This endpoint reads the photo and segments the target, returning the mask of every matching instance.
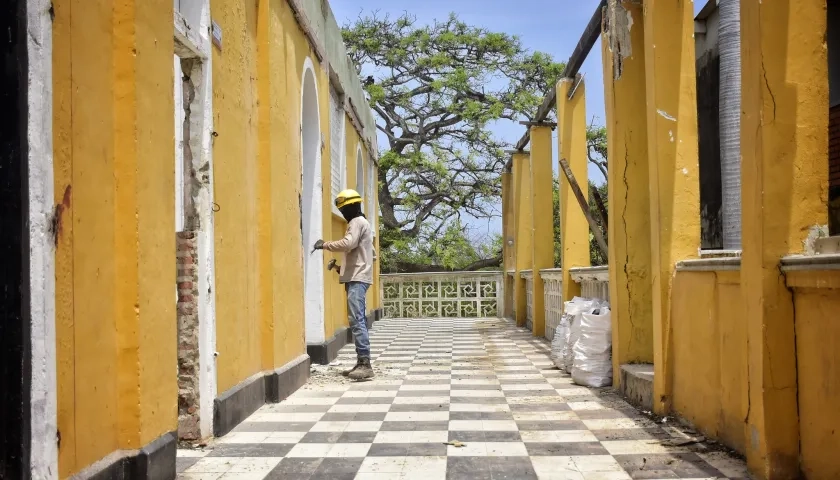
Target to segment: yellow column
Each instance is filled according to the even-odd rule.
[[[515,268],[513,252],[514,248],[512,241],[514,237],[512,218],[513,205],[512,176],[512,172],[505,172],[501,174],[502,200],[502,236],[503,246],[502,263],[503,285],[505,290],[504,295],[504,310],[498,313],[507,318],[511,318],[513,310],[513,286],[509,279],[507,272]]]
[[[608,141],[608,197],[609,219],[608,225],[610,280],[610,293],[613,329],[613,370],[614,385],[618,387],[620,380],[620,365],[630,363],[653,363],[653,337],[651,287],[651,250],[647,247],[651,241],[648,178],[648,162],[645,79],[644,30],[641,5],[631,1],[620,1],[615,4],[616,11],[609,14],[601,44],[604,74],[607,137]]]
[[[588,163],[586,136],[587,122],[585,107],[585,86],[582,79],[578,86],[576,79],[562,79],[557,85],[558,148],[559,156],[567,161],[584,195],[588,202]],[[562,288],[564,301],[568,301],[575,296],[580,295],[580,286],[572,280],[569,272],[572,267],[590,267],[589,232],[589,224],[565,176],[560,169],[559,197],[561,240],[561,260],[563,272]],[[571,99],[567,98],[572,88],[576,88],[574,95]]]
[[[743,252],[741,274],[742,295],[746,306],[746,319],[749,339],[749,404],[747,458],[751,470],[760,478],[776,479],[799,478],[799,421],[797,403],[797,372],[793,298],[779,269],[780,258],[790,253],[801,253],[804,240],[813,226],[827,224],[826,189],[828,182],[828,107],[827,62],[825,45],[826,13],[824,2],[799,2],[781,0],[770,2],[742,1],[742,93],[743,111],[741,127]]]
[[[173,68],[172,3],[165,0],[130,0],[113,4],[114,142],[114,215],[116,220],[114,235],[116,278],[114,319],[117,331],[118,360],[117,393],[119,444],[122,449],[138,449],[161,435],[177,429],[177,413],[172,403],[178,394],[177,378],[173,373],[177,365],[176,342],[161,342],[162,338],[177,339],[177,324],[173,289],[175,275],[174,220],[174,116]]]
[[[271,184],[272,174],[272,102],[271,82],[277,79],[271,75],[272,69],[271,54],[270,9],[269,2],[261,1],[258,3],[257,28],[257,90],[261,100],[258,105],[258,116],[257,215],[258,221],[256,226],[257,234],[257,299],[260,331],[261,359],[261,369],[270,371],[275,367],[273,289],[273,269]]]
[[[654,343],[654,410],[660,414],[667,412],[670,404],[670,302],[671,284],[675,263],[680,260],[697,257],[700,243],[699,208],[699,184],[693,4],[689,2],[675,2],[671,0],[647,0],[644,9],[644,37],[645,49],[650,206],[651,258]]]
[[[518,326],[524,326],[526,322],[527,311],[526,296],[526,281],[521,278],[520,271],[531,269],[533,262],[532,238],[533,230],[531,204],[530,155],[527,153],[513,154],[513,179],[515,187],[514,203],[515,217],[515,238],[514,242],[515,254],[514,301],[516,316],[516,322]]]
[[[545,332],[544,284],[539,272],[542,269],[552,268],[554,261],[552,182],[553,178],[552,163],[551,128],[543,126],[535,126],[530,128],[531,146],[531,195],[533,219],[532,263],[533,277],[533,287],[532,298],[533,316],[532,320],[534,336],[543,337]]]

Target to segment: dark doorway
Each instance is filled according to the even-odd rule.
[[[0,117],[0,393],[0,458],[0,479],[21,479],[29,477],[30,425],[30,366],[29,263],[27,152],[27,76],[28,64],[26,38],[26,0],[3,0],[0,4]]]

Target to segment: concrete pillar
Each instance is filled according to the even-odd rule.
[[[521,271],[531,269],[533,264],[532,234],[533,236],[531,202],[531,184],[530,155],[527,153],[513,154],[514,209],[515,213],[515,239],[514,244],[515,254],[514,300],[516,316],[516,322],[518,326],[524,326],[527,318],[526,283],[520,276]]]
[[[500,313],[506,318],[512,317],[513,311],[513,285],[508,276],[508,271],[515,268],[514,252],[513,211],[513,176],[511,172],[506,172],[501,174],[502,198],[502,235],[503,247],[502,262],[503,284],[505,289],[504,302],[504,310]]]
[[[608,148],[608,197],[609,219],[608,225],[611,311],[613,327],[613,364],[614,386],[620,385],[620,365],[630,363],[653,363],[653,338],[651,284],[651,250],[646,247],[651,241],[649,192],[645,78],[644,25],[641,5],[631,1],[618,1],[608,12],[602,43]]]
[[[564,78],[557,83],[558,155],[567,161],[588,202],[588,162],[586,136],[587,128],[587,121],[585,109],[585,86],[582,79],[577,87],[576,80]],[[569,272],[572,267],[590,267],[589,225],[565,175],[559,170],[559,199],[561,239],[562,286],[563,300],[567,301],[580,294],[580,286],[572,280]],[[569,92],[576,87],[574,96],[568,100]]]
[[[828,144],[828,75],[825,43],[826,19],[825,2],[795,2],[791,0],[760,2],[743,0],[742,5],[742,121],[741,125],[742,191],[742,256],[741,284],[749,342],[749,412],[747,430],[747,458],[751,471],[760,478],[771,479],[799,478],[799,421],[797,401],[797,363],[793,297],[779,268],[780,258],[788,254],[802,252],[803,242],[813,226],[827,224]]]
[[[531,192],[533,219],[533,248],[532,252],[533,264],[533,290],[532,295],[533,317],[533,335],[540,337],[545,336],[544,283],[539,273],[541,269],[553,268],[554,262],[553,215],[552,186],[553,177],[552,168],[552,162],[551,127],[536,126],[530,128],[531,146]]]
[[[654,343],[654,411],[663,415],[670,407],[670,304],[671,282],[676,261],[697,257],[700,244],[699,205],[699,178],[693,4],[689,2],[676,2],[672,0],[647,0],[644,7],[644,31],[649,174],[652,299],[652,319]]]

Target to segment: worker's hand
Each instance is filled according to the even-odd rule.
[[[336,261],[337,260],[333,259],[331,260],[330,260],[327,266],[327,269],[330,270],[334,269],[336,266]]]
[[[323,249],[324,243],[324,241],[319,239],[319,240],[316,241],[313,248],[315,250]]]

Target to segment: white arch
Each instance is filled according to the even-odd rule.
[[[310,254],[314,242],[323,237],[323,207],[322,203],[323,183],[321,164],[321,128],[318,89],[314,65],[308,56],[304,63],[301,84],[301,194],[302,240],[304,276],[305,335],[306,344],[317,344],[325,341],[324,306],[325,293],[324,282],[323,254],[320,250]]]

